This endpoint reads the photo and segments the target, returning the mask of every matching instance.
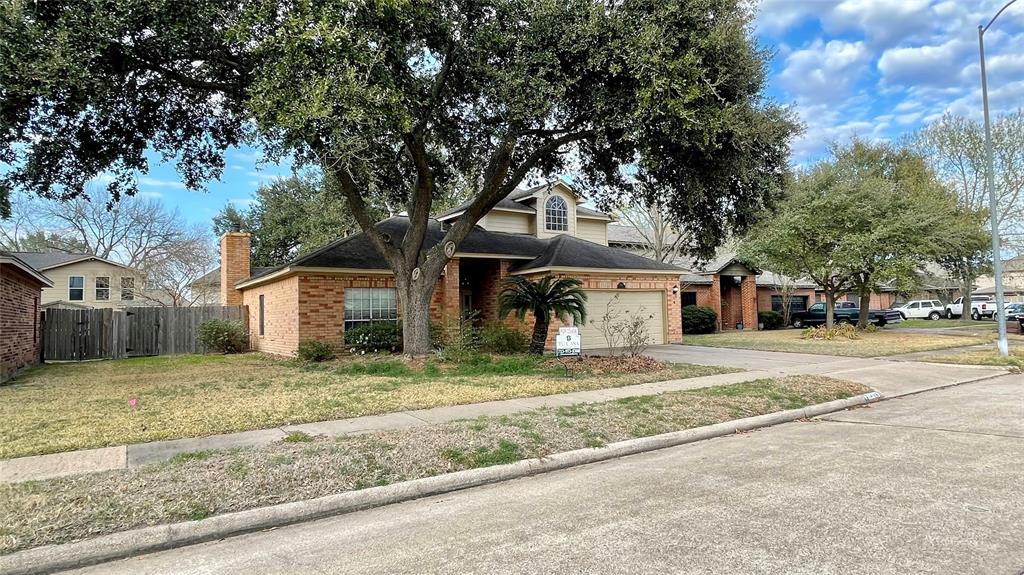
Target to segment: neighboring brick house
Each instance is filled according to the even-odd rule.
[[[824,291],[812,281],[805,279],[794,279],[769,271],[756,269],[736,259],[735,252],[723,248],[710,262],[698,262],[682,257],[673,258],[670,262],[686,270],[681,277],[681,306],[698,305],[709,307],[718,313],[720,330],[735,329],[741,323],[745,329],[755,328],[757,324],[757,312],[767,310],[782,311],[784,299],[789,297],[792,311],[800,311],[816,302],[825,300]],[[937,299],[948,301],[959,295],[959,289],[949,280],[942,277],[941,269],[934,265],[924,264],[920,291],[914,294],[904,294],[894,287],[883,286],[878,293],[871,294],[870,307],[874,309],[886,309],[910,299]],[[608,245],[639,255],[651,254],[645,235],[634,227],[613,223],[607,227]],[[858,295],[851,293],[839,297],[859,303]],[[675,235],[664,239],[668,245],[676,240]]]
[[[42,289],[54,286],[51,281],[19,258],[8,252],[0,252],[0,383],[8,380],[23,368],[39,363],[41,341],[40,316]]]
[[[536,278],[549,274],[579,278],[588,296],[589,322],[580,328],[584,348],[606,347],[598,323],[610,301],[622,314],[641,313],[648,317],[648,330],[655,344],[681,341],[682,333],[680,317],[679,280],[681,268],[608,247],[606,228],[612,217],[579,205],[584,201],[565,182],[553,182],[530,189],[518,190],[499,202],[457,248],[435,289],[429,315],[434,322],[476,311],[481,321],[497,321],[497,300],[503,279],[515,275]],[[400,315],[393,276],[382,257],[363,234],[351,235],[278,267],[257,272],[249,266],[250,239],[247,233],[227,232],[221,239],[221,303],[243,303],[249,307],[252,346],[257,350],[286,355],[294,354],[300,341],[312,339],[340,344],[345,330],[365,322],[395,320]],[[444,235],[443,225],[461,215],[464,205],[430,220],[425,249],[437,244]],[[408,227],[408,218],[394,217],[376,225],[398,243]],[[505,319],[528,332],[533,323]],[[556,320],[549,331],[549,345],[560,326]]]

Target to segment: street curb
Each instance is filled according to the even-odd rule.
[[[106,535],[67,544],[44,546],[0,556],[0,573],[7,575],[38,575],[87,566],[178,547],[206,542],[257,531],[299,523],[525,477],[681,445],[822,415],[878,401],[884,398],[877,391],[848,398],[802,408],[766,414],[692,429],[614,443],[600,448],[588,448],[555,454],[545,458],[524,460],[510,464],[467,470],[356,491],[214,516],[203,520],[148,527]]]

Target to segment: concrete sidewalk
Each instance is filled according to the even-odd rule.
[[[955,365],[859,358],[690,346],[656,346],[647,351],[658,360],[753,369],[749,371],[554,395],[405,411],[346,419],[311,423],[197,438],[188,438],[0,460],[0,483],[43,479],[76,474],[130,468],[165,461],[179,453],[265,446],[281,440],[292,432],[331,436],[400,429],[484,416],[505,415],[541,408],[607,401],[623,398],[746,382],[764,378],[794,375],[825,375],[864,384],[889,398],[994,377],[1006,373],[1005,369],[997,367]]]
[[[627,397],[648,395],[751,381],[777,375],[763,371],[747,371],[640,384],[636,385],[553,395],[404,411],[345,419],[310,423],[196,438],[188,438],[0,460],[0,483],[44,479],[69,475],[130,468],[168,460],[176,454],[189,452],[265,446],[281,440],[294,431],[313,435],[339,436],[348,434],[401,429],[487,415],[505,415],[546,407],[556,407],[582,403],[603,402]]]
[[[410,574],[415,573],[628,574],[636,573],[853,574],[872,575],[914,573],[972,574],[1019,573],[1024,563],[1024,488],[1024,376],[1014,375],[838,413],[808,422],[796,422],[608,461],[107,563],[75,571],[75,575],[277,575],[284,573]]]

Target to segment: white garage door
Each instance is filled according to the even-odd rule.
[[[587,310],[588,318],[585,326],[580,326],[581,344],[583,349],[607,348],[606,340],[602,332],[602,319],[611,303],[613,309],[620,314],[614,324],[626,320],[633,314],[642,314],[647,318],[647,327],[652,345],[665,343],[664,291],[599,290],[585,290],[587,297]]]

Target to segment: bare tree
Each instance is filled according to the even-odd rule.
[[[197,238],[192,240],[182,242],[159,257],[146,260],[140,270],[145,277],[146,287],[140,294],[140,298],[150,304],[178,307],[208,304],[205,291],[194,289],[193,284],[218,264],[218,253],[212,242],[204,238]]]
[[[774,285],[773,292],[781,298],[781,313],[783,320],[783,326],[789,326],[792,312],[792,305],[796,288],[796,282],[790,277],[774,273],[773,284]]]
[[[191,284],[217,265],[217,254],[206,227],[188,223],[177,210],[168,210],[158,199],[123,197],[115,203],[102,195],[90,199],[82,198],[66,202],[17,195],[12,200],[12,217],[0,224],[0,240],[4,249],[16,251],[58,251],[90,254],[121,263],[138,271],[145,279],[145,287],[135,292],[139,303],[180,306],[193,305],[201,294],[192,292]]]
[[[48,201],[39,202],[35,218],[37,228],[53,230],[61,237],[73,241],[87,253],[122,263],[133,268],[146,268],[148,261],[160,261],[174,254],[182,245],[208,238],[208,233],[202,226],[188,224],[177,210],[169,210],[157,199],[125,197],[113,203],[105,196],[101,195],[90,199],[80,198],[68,202]]]
[[[986,182],[987,163],[983,125],[979,121],[948,113],[939,120],[923,128],[912,137],[911,142],[926,158],[945,184],[955,191],[962,206],[974,212],[988,211],[989,203]],[[1010,237],[1019,239],[1024,232],[1024,108],[1015,112],[997,117],[992,126],[993,153],[995,172],[994,177],[998,210],[997,216],[1001,232]]]

